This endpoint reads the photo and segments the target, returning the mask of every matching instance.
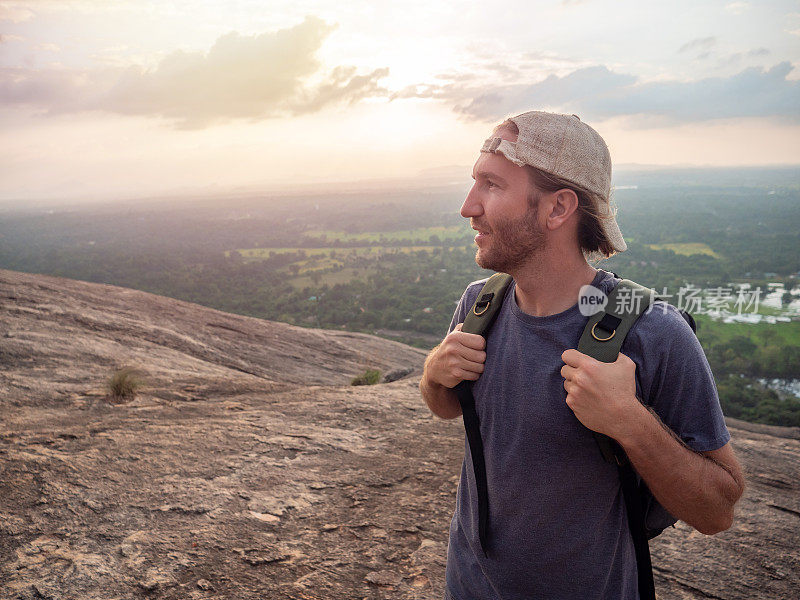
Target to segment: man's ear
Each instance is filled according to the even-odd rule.
[[[576,194],[572,189],[565,188],[551,193],[548,205],[549,213],[547,216],[547,227],[552,230],[557,229],[563,225],[577,209],[578,205],[578,199]]]

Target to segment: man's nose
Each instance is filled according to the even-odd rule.
[[[480,216],[483,212],[482,206],[477,196],[476,185],[473,185],[466,197],[460,211],[461,216],[465,218],[470,218]]]

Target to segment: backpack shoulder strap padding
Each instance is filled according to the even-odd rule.
[[[502,305],[505,294],[512,281],[512,277],[504,273],[495,273],[486,281],[475,302],[466,315],[462,328],[462,332],[477,334],[485,337],[492,325]]]
[[[655,299],[655,291],[623,278],[608,296],[605,308],[589,318],[579,341],[577,350],[602,362],[610,363],[616,361],[627,334],[640,315],[648,308]],[[620,459],[612,439],[600,433],[592,432],[603,457],[609,463],[620,463]]]
[[[577,349],[581,352],[590,356],[602,362],[612,362],[616,361],[624,341],[629,331],[641,314],[645,312],[656,298],[655,291],[623,278],[608,296],[605,309],[590,317],[582,333]]]

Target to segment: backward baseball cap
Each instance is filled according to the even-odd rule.
[[[608,240],[616,252],[624,252],[627,247],[616,220],[615,211],[610,202],[611,180],[611,160],[609,151],[602,137],[590,126],[582,122],[578,116],[536,111],[531,111],[507,119],[516,124],[519,131],[517,141],[513,142],[497,137],[487,138],[480,152],[499,153],[518,166],[528,165],[568,181],[577,187],[596,195],[596,207],[600,216],[599,220]],[[603,258],[598,253],[589,258]]]

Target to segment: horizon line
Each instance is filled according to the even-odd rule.
[[[0,208],[9,208],[12,204],[27,203],[43,204],[48,203],[58,203],[67,208],[72,203],[83,205],[104,205],[130,201],[185,200],[197,200],[210,199],[223,194],[235,197],[243,197],[266,194],[291,197],[301,194],[313,195],[334,192],[342,194],[401,191],[442,191],[471,184],[468,176],[470,168],[467,164],[426,168],[414,175],[343,180],[323,180],[301,183],[284,181],[264,182],[217,187],[216,183],[190,188],[174,188],[161,191],[124,193],[116,192],[97,192],[64,196],[0,196]],[[771,170],[800,169],[800,163],[782,163],[747,165],[703,165],[680,163],[668,164],[622,163],[613,167],[612,178],[620,172],[635,171],[640,173],[678,171]],[[453,179],[461,169],[465,175],[463,181]],[[427,184],[421,184],[418,179],[420,175],[431,179]]]

